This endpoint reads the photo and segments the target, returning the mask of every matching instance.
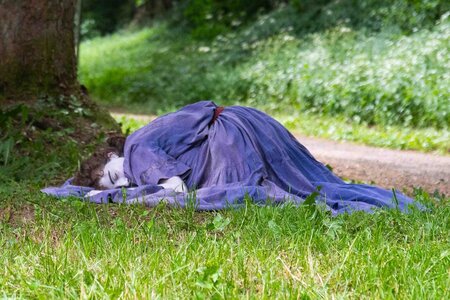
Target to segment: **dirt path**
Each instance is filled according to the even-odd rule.
[[[420,187],[429,192],[433,192],[436,190],[450,197],[450,156],[442,156],[411,151],[403,151],[386,149],[360,145],[344,142],[337,142],[323,139],[307,137],[296,135],[296,138],[309,149],[312,154],[320,161],[333,167],[333,171],[340,176],[346,178],[375,184],[389,189],[393,187],[404,190],[409,194],[413,191],[413,187]]]
[[[436,190],[450,197],[450,156],[442,156],[411,151],[407,151],[393,150],[360,145],[346,142],[337,142],[324,139],[301,136],[296,134],[296,138],[309,149],[312,154],[320,161],[331,166],[336,174],[345,178],[375,184],[388,189],[394,187],[407,193],[412,195],[413,187],[421,187],[425,190],[432,193]],[[149,122],[156,116],[134,115],[120,113],[112,113],[116,117],[125,116],[139,120]]]

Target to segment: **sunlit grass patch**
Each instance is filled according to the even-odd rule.
[[[34,187],[28,190],[0,191],[0,244],[2,248],[0,278],[0,290],[3,295],[30,298],[143,298],[150,297],[175,298],[212,297],[299,298],[303,296],[316,297],[375,298],[448,298],[448,270],[450,255],[448,248],[450,211],[447,200],[433,198],[422,192],[416,198],[433,206],[432,211],[403,214],[396,211],[382,211],[372,214],[358,213],[333,217],[324,211],[288,205],[260,207],[248,202],[243,208],[226,210],[219,212],[194,212],[190,209],[174,209],[162,204],[151,209],[138,205],[105,204],[97,205],[73,199],[59,200],[40,194]]]
[[[294,132],[309,136],[315,136],[340,141],[350,141],[380,147],[407,150],[416,150],[428,152],[434,151],[444,155],[450,153],[450,134],[449,130],[437,130],[433,128],[418,128],[402,127],[393,125],[389,126],[369,126],[366,124],[359,124],[337,116],[333,118],[324,116],[319,116],[312,114],[300,113],[293,116],[278,116],[277,119],[289,129]]]

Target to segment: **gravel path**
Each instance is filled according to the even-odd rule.
[[[331,166],[336,174],[344,178],[361,181],[367,183],[372,183],[389,189],[394,187],[404,191],[408,194],[412,193],[414,187],[420,187],[429,192],[433,192],[436,190],[450,197],[450,156],[443,156],[413,151],[403,151],[386,149],[354,144],[346,142],[337,142],[323,139],[307,137],[296,135],[297,139],[310,150],[310,151],[318,160]]]
[[[425,190],[432,193],[436,190],[450,197],[450,156],[443,156],[413,151],[392,150],[361,145],[345,142],[337,142],[324,139],[301,136],[296,134],[295,136],[302,144],[306,146],[315,157],[320,161],[331,166],[334,172],[341,177],[366,183],[375,184],[388,189],[394,187],[410,195],[413,193],[413,187],[421,187]],[[153,120],[156,116],[136,115],[114,112],[112,114],[116,117],[124,116],[146,122]]]

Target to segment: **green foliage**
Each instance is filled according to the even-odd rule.
[[[135,5],[135,0],[82,0],[82,15],[81,34],[83,39],[91,38],[111,33],[129,22],[133,16]]]
[[[450,3],[445,0],[342,0],[338,1],[330,0],[291,0],[292,5],[296,8],[299,13],[310,20],[306,29],[310,31],[322,30],[344,25],[348,27],[359,28],[363,27],[369,30],[379,31],[388,27],[394,28],[398,31],[404,33],[411,33],[420,28],[427,27],[432,27],[435,23],[442,15],[450,10]]]
[[[223,94],[231,87],[238,88],[234,95],[222,98],[234,101],[235,97],[242,97],[245,93],[240,93],[241,79],[238,73],[234,74],[229,66],[219,67],[215,72],[209,72],[215,63],[208,58],[209,54],[195,42],[186,41],[182,32],[169,30],[165,26],[161,25],[130,34],[117,34],[107,38],[90,40],[82,45],[82,55],[80,69],[80,81],[88,87],[94,97],[115,106],[125,106],[129,109],[133,107],[137,108],[142,112],[163,112],[200,99],[212,98],[217,93]]]
[[[133,20],[140,22],[142,18],[152,19],[160,17],[170,8],[174,7],[172,15],[176,25],[188,28],[195,39],[207,40],[236,29],[254,20],[255,16],[269,12],[274,9],[289,4],[297,10],[297,18],[304,19],[302,31],[311,32],[343,25],[351,27],[365,27],[371,30],[378,31],[385,27],[396,27],[399,32],[410,33],[425,26],[433,26],[440,16],[449,10],[450,6],[449,2],[444,0],[380,0],[343,0],[339,1],[329,0],[256,0],[252,1],[244,0],[125,0],[101,1],[84,0],[82,8],[83,13],[82,34],[83,38],[89,38],[110,33]],[[161,10],[162,6],[167,8]]]
[[[446,155],[450,150],[450,131],[446,130],[438,130],[431,128],[420,129],[400,126],[370,126],[346,121],[345,118],[337,116],[318,116],[317,114],[305,113],[300,113],[293,116],[281,115],[276,118],[290,130],[304,135],[321,137],[334,140],[351,141],[379,147],[384,147],[407,150],[436,151]]]
[[[138,109],[142,112],[161,113],[201,99],[212,99],[224,105],[237,103],[261,108],[271,113],[311,112],[334,117],[339,115],[359,124],[418,128],[433,127],[447,131],[450,123],[448,100],[450,96],[448,72],[450,61],[449,44],[450,24],[447,13],[431,28],[418,28],[414,34],[402,35],[395,27],[385,27],[377,33],[364,27],[354,28],[341,25],[318,32],[308,32],[304,25],[311,24],[311,19],[298,17],[298,12],[288,5],[269,14],[260,16],[257,20],[237,30],[220,35],[211,41],[197,41],[181,29],[173,28],[163,22],[137,32],[122,32],[106,38],[90,40],[81,46],[80,80],[90,89],[95,98],[110,105]]]
[[[298,11],[297,18],[304,19],[301,31],[306,32],[312,32],[344,25],[349,27],[366,28],[370,30],[379,31],[387,27],[395,27],[397,31],[410,34],[420,28],[433,26],[440,17],[450,9],[449,1],[442,0],[428,0],[424,1],[412,0],[364,0],[360,1],[350,0],[335,1],[331,0],[292,0],[288,1],[266,0],[249,1],[239,0],[227,0],[223,1],[213,0],[193,0],[189,1],[180,1],[183,8],[183,17],[180,21],[186,21],[191,28],[193,37],[200,39],[209,39],[245,24],[252,20],[254,16],[270,11],[289,2]]]
[[[0,182],[7,182],[27,180],[34,182],[59,182],[75,171],[74,169],[81,157],[90,151],[105,135],[100,130],[114,130],[114,124],[106,117],[97,115],[96,109],[85,105],[80,99],[74,96],[60,96],[58,97],[41,97],[32,104],[21,104],[5,108],[0,110]]]
[[[223,1],[213,0],[192,0],[190,1],[180,1],[183,8],[183,17],[180,21],[186,21],[191,28],[193,37],[200,39],[209,39],[237,28],[252,20],[254,16],[270,11],[289,2],[298,11],[297,18],[303,19],[301,32],[312,32],[344,25],[349,27],[366,28],[370,30],[379,31],[387,27],[394,27],[400,32],[409,34],[420,28],[433,26],[440,17],[450,9],[449,1],[442,0],[428,0],[424,1],[412,0],[364,0],[360,1],[350,0],[335,1],[331,0],[292,0],[288,1],[266,0],[249,1],[241,0],[227,0]]]
[[[220,34],[226,33],[231,29],[235,29],[244,23],[252,19],[255,15],[264,11],[269,11],[278,5],[282,1],[272,0],[257,0],[253,1],[239,0],[192,0],[188,1],[180,1],[184,4],[183,13],[183,17],[181,21],[185,21],[192,29],[192,36],[197,39],[210,39]]]
[[[261,105],[267,102],[277,103],[280,108],[290,106],[301,110],[330,115],[343,115],[359,123],[387,125],[403,125],[413,127],[425,127],[448,128],[450,121],[449,107],[450,91],[447,84],[450,61],[449,45],[450,23],[445,19],[431,31],[422,30],[410,36],[395,37],[387,32],[372,34],[362,31],[356,32],[346,26],[318,34],[313,34],[304,39],[298,39],[291,33],[279,34],[265,41],[255,52],[244,74],[244,79],[251,83],[246,101],[253,105]]]

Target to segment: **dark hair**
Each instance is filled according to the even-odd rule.
[[[81,163],[80,168],[76,173],[72,182],[73,186],[74,185],[89,187],[93,187],[97,189],[103,189],[99,184],[99,180],[103,174],[103,170],[104,166],[108,163],[109,159],[109,153],[114,153],[119,156],[123,156],[123,153],[125,141],[125,137],[120,135],[114,135],[109,137],[106,141],[107,145],[99,148],[87,159]]]

